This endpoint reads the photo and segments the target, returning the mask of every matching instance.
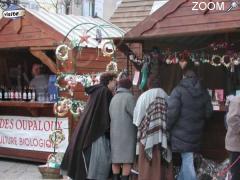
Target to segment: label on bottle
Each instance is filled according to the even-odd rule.
[[[22,99],[22,95],[21,92],[18,92],[18,99],[21,100]]]
[[[11,98],[13,101],[14,97],[14,92],[12,90],[11,94]]]
[[[32,93],[30,92],[28,92],[28,100],[31,100],[32,98]]]
[[[32,94],[32,100],[34,100],[35,102],[36,96],[35,92],[34,91]]]
[[[8,93],[6,91],[4,94],[4,98],[7,99],[8,99]]]
[[[23,100],[27,100],[27,93],[25,91],[23,94]]]
[[[16,90],[15,95],[15,99],[18,100],[19,98],[18,96],[18,92]]]

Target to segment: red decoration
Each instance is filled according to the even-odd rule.
[[[83,35],[78,36],[80,37],[80,43],[81,43],[85,42],[88,43],[88,38],[89,40],[90,36],[86,34],[88,33],[84,32]]]

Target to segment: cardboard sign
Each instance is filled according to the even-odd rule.
[[[14,116],[0,116],[0,147],[19,149],[26,150],[36,151],[53,152],[54,147],[49,139],[49,135],[55,130],[55,123],[56,117],[36,117]],[[61,129],[63,131],[65,138],[59,145],[56,149],[56,152],[65,152],[68,144],[68,135],[69,137],[68,128],[68,118],[58,118],[57,123],[57,129]]]

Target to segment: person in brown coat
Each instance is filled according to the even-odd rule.
[[[225,142],[225,146],[228,151],[229,151],[230,155],[230,161],[233,166],[232,165],[231,172],[232,176],[232,180],[240,180],[240,97],[236,97],[232,99],[229,106],[229,110],[227,114],[227,120],[226,118],[227,124],[227,132]]]

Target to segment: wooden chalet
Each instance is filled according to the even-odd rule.
[[[208,9],[200,10],[193,10],[193,1],[189,0],[170,0],[158,10],[127,32],[125,36],[125,42],[130,44],[138,44],[139,49],[142,49],[142,53],[150,51],[154,47],[158,47],[160,51],[168,48],[174,51],[193,50],[204,48],[209,46],[209,43],[223,41],[230,43],[238,43],[240,39],[240,7],[234,8],[229,11],[231,1],[223,0],[203,1],[211,4]],[[226,129],[224,125],[224,117],[226,113],[226,108],[220,109],[214,111],[211,121],[208,121],[205,128],[204,135],[202,153],[205,157],[215,160],[221,161],[228,157],[225,148],[225,137]],[[223,89],[227,93],[224,95],[228,95],[227,88],[227,72],[224,66],[216,67],[209,64],[202,64],[200,67],[200,73],[204,83],[209,89]],[[172,65],[174,64],[165,66],[165,68],[160,70],[159,75],[163,82],[164,89],[169,93],[179,81],[181,77],[180,71],[178,65]],[[217,3],[224,3],[224,9],[218,9],[213,7]],[[199,4],[201,0],[196,0]],[[204,8],[202,4],[202,9]]]
[[[8,19],[2,18],[0,21],[0,65],[1,69],[0,74],[0,84],[11,88],[12,84],[11,81],[12,73],[11,69],[15,67],[20,66],[27,75],[30,81],[32,79],[31,70],[33,63],[44,63],[49,69],[49,74],[55,74],[59,72],[70,72],[74,71],[77,74],[82,74],[104,72],[106,69],[106,65],[111,61],[111,57],[103,56],[95,39],[96,37],[96,28],[87,33],[90,37],[85,47],[78,53],[74,50],[70,52],[69,60],[63,65],[57,63],[55,55],[55,51],[57,46],[63,43],[65,37],[67,42],[74,40],[78,40],[83,30],[87,31],[97,25],[104,25],[109,26],[102,29],[107,32],[107,36],[103,34],[103,38],[121,37],[123,35],[124,31],[114,25],[99,18],[85,17],[70,15],[61,15],[50,13],[43,11],[38,11],[27,9],[24,17],[17,19]],[[29,102],[8,101],[4,102],[0,102],[0,115],[22,116],[35,117],[56,117],[53,113],[53,104],[34,102]],[[32,151],[22,149],[6,148],[0,146],[0,156],[17,158],[22,159],[27,159],[45,162],[50,152]],[[80,100],[85,100],[87,99],[82,86],[78,85],[74,94],[74,98]],[[69,132],[70,134],[74,125],[71,114],[71,113],[68,114],[69,126]],[[79,24],[83,24],[77,28],[81,31],[73,31],[66,37],[67,33],[74,27]],[[66,97],[68,93],[64,91],[61,95]],[[122,65],[119,61],[119,67]],[[75,64],[73,61],[72,61],[74,57]]]

